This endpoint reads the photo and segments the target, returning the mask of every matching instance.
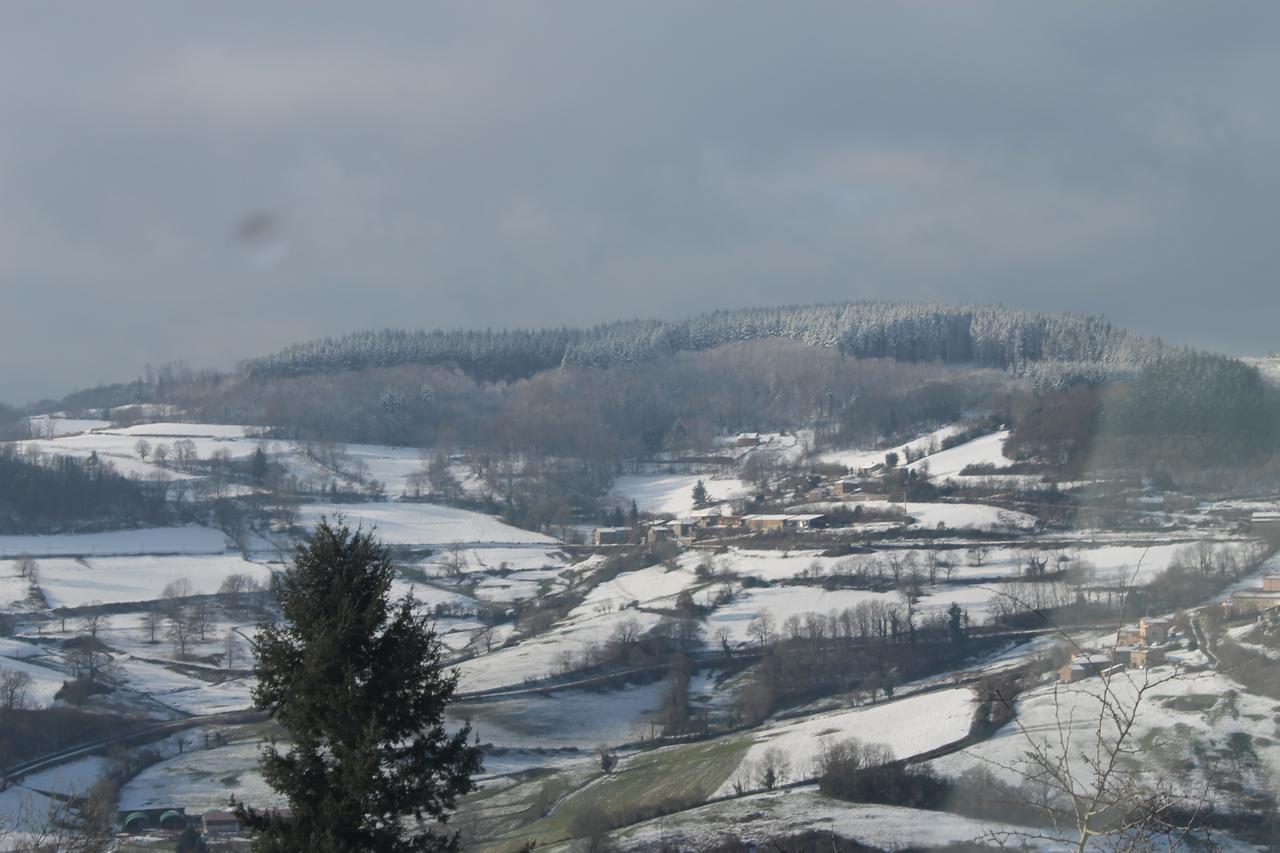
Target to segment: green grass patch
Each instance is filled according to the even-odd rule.
[[[1163,700],[1162,704],[1168,709],[1182,712],[1204,712],[1213,708],[1218,702],[1220,698],[1217,694],[1195,693],[1172,697]]]
[[[540,846],[573,838],[573,828],[583,815],[604,815],[616,822],[623,822],[632,814],[675,802],[694,804],[704,801],[729,778],[741,761],[751,743],[747,737],[728,737],[705,743],[669,747],[640,754],[626,761],[620,769],[607,776],[598,776],[577,788],[555,807],[552,813],[486,845],[492,850],[516,850],[532,839]]]

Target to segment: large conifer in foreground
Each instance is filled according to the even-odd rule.
[[[261,626],[257,641],[255,707],[270,712],[292,741],[284,752],[273,743],[263,751],[262,770],[267,783],[287,797],[292,817],[284,822],[240,805],[237,810],[242,820],[257,831],[257,851],[381,851],[456,849],[456,837],[407,820],[444,819],[460,795],[475,789],[470,777],[480,768],[480,750],[468,746],[469,725],[450,736],[444,725],[444,710],[456,687],[457,674],[441,669],[441,650],[431,618],[419,612],[411,595],[394,602],[389,598],[394,569],[386,549],[368,531],[352,530],[339,518],[333,525],[322,519],[308,542],[298,548],[293,566],[275,578],[275,592],[283,613],[283,623]]]

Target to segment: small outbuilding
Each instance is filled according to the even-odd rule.
[[[202,827],[204,832],[209,835],[222,834],[231,834],[237,832],[241,829],[235,813],[219,810],[205,812],[202,818]]]

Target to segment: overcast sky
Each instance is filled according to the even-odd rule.
[[[1102,314],[1140,332],[1235,353],[1276,350],[1280,165],[1280,3],[1008,3],[490,2],[137,4],[5,4],[0,27],[0,400],[19,402],[138,375],[144,365],[179,358],[217,368],[301,340],[366,328],[584,324],[631,316],[672,317],[720,307],[874,298],[979,302]]]

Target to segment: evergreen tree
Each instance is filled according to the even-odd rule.
[[[250,464],[250,475],[254,483],[260,484],[265,480],[268,470],[268,464],[266,454],[260,445],[254,452],[251,457]]]
[[[703,481],[699,479],[693,488],[692,493],[692,499],[695,506],[700,507],[705,506],[709,499],[709,495],[706,487]]]
[[[291,739],[286,752],[273,743],[262,754],[264,780],[288,798],[291,817],[283,821],[240,804],[236,814],[258,833],[254,848],[260,851],[405,851],[457,849],[457,838],[429,825],[446,819],[459,796],[475,789],[470,777],[481,767],[481,750],[468,745],[470,724],[450,736],[445,727],[444,711],[456,687],[457,673],[442,670],[440,645],[430,617],[420,612],[411,594],[393,603],[388,596],[395,571],[387,551],[368,531],[353,531],[339,518],[333,525],[322,519],[308,542],[299,546],[293,566],[273,581],[284,623],[261,626],[257,649],[255,708],[269,711]]]
[[[953,602],[948,609],[947,613],[949,634],[952,643],[958,644],[963,643],[966,638],[964,623],[964,614],[958,603]]]

